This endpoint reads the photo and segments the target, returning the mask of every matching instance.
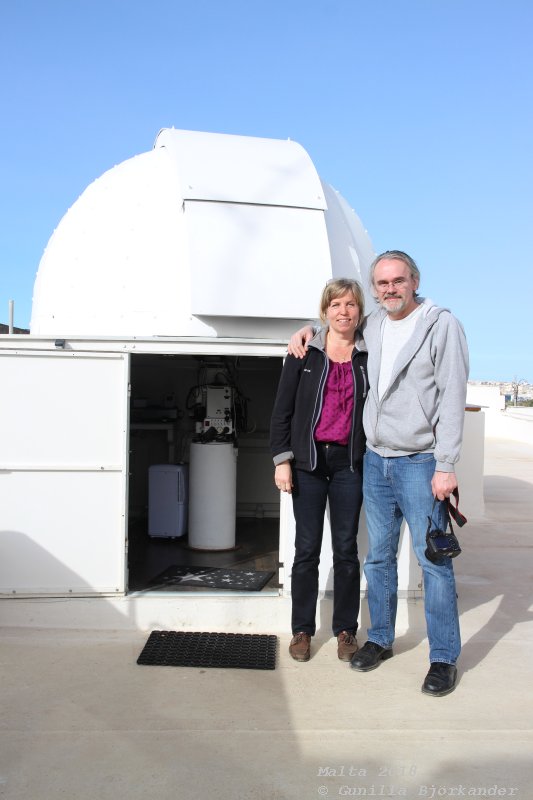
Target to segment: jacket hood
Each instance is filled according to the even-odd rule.
[[[327,333],[329,328],[326,326],[319,329],[318,331],[308,343],[308,347],[313,347],[324,352],[326,348],[326,341]],[[367,352],[367,347],[360,329],[357,329],[355,333],[355,350],[362,352]]]

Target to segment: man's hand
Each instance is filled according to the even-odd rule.
[[[458,485],[455,473],[449,472],[435,471],[431,483],[433,496],[437,498],[440,501],[447,499]]]
[[[287,461],[280,464],[275,467],[275,474],[274,478],[276,486],[279,490],[291,494],[293,485],[292,480],[292,472],[290,462]]]
[[[294,333],[291,337],[288,344],[288,353],[297,358],[303,358],[307,351],[307,344],[313,336],[313,329],[311,325],[306,325]]]

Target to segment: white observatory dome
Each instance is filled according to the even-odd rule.
[[[31,334],[101,336],[268,336],[283,329],[293,330],[295,320],[315,318],[319,296],[326,280],[337,275],[357,278],[366,286],[367,271],[374,254],[370,241],[358,218],[339,194],[321,181],[307,153],[299,144],[289,141],[164,129],[157,137],[153,149],[121,163],[93,182],[65,215],[52,236],[41,259],[34,288]]]

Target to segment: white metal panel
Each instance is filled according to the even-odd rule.
[[[31,325],[32,334],[109,336],[172,335],[197,332],[209,336],[213,331],[190,330],[189,275],[184,248],[182,201],[177,190],[174,162],[166,150],[160,149],[129,159],[105,173],[88,187],[61,220],[42,257],[34,286]]]
[[[125,547],[128,402],[127,398],[128,356],[121,354],[14,352],[5,351],[0,354],[0,382],[3,388],[0,398],[0,506],[2,510],[0,529],[0,592],[5,593],[81,594],[125,591]]]
[[[123,482],[121,472],[25,471],[1,471],[0,476],[0,505],[2,509],[2,521],[0,527],[0,593],[5,594],[76,594],[115,593],[124,591],[124,565],[123,505],[121,497]]]
[[[330,253],[323,211],[223,203],[186,202],[185,217],[189,240],[189,255],[192,287],[191,308],[193,314],[237,317],[312,318],[316,316],[321,288],[331,276]]]
[[[293,141],[170,129],[165,129],[158,135],[154,148],[166,147],[176,160],[181,195],[185,200],[190,199],[287,206],[305,208],[326,209],[326,204],[321,182],[311,159],[302,146]]]
[[[349,206],[343,197],[328,184],[323,183],[323,187],[328,206],[325,217],[331,256],[333,277],[353,277],[361,283],[367,304],[367,311],[373,307],[373,300],[368,279],[370,265],[376,255],[369,238],[359,218]]]

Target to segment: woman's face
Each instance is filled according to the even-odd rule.
[[[330,328],[337,333],[347,334],[353,336],[359,324],[359,308],[352,292],[348,291],[339,297],[332,300],[327,309],[326,318]]]

